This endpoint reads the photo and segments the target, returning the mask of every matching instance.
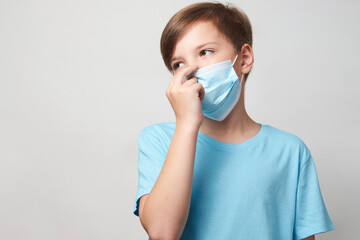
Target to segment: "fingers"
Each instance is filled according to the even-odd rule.
[[[194,87],[195,88],[198,93],[199,91],[199,96],[200,100],[203,100],[205,96],[205,91],[203,85],[200,83],[196,83],[194,84],[190,87]]]
[[[177,87],[184,83],[185,82],[187,82],[186,77],[196,70],[198,68],[194,66],[189,66],[191,67],[184,67],[178,71],[178,72],[173,75],[173,77],[168,86],[168,89],[170,89],[174,87],[174,86]],[[190,77],[189,79],[191,79]]]
[[[175,79],[173,80],[175,80],[174,84],[177,85],[183,84],[186,80],[186,77],[190,75],[190,74],[194,72],[199,68],[195,66],[188,66],[190,67],[186,67],[182,69],[177,73],[177,77],[175,77]]]
[[[181,87],[182,85],[189,86],[190,86],[197,83],[197,78],[193,76],[192,76],[187,80],[185,79],[199,68],[195,66],[190,66],[188,67],[184,67],[177,72],[173,77],[169,84],[165,94],[167,97],[172,90],[173,89],[177,89]],[[198,88],[200,92],[200,90],[199,86],[196,87]],[[201,87],[203,86],[200,83]]]
[[[197,83],[197,78],[196,77],[192,77],[190,78],[183,83],[183,85],[191,85]]]

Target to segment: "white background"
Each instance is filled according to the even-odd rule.
[[[153,123],[175,121],[175,115],[164,93],[172,76],[165,67],[160,54],[159,40],[164,27],[173,14],[194,1],[143,1],[76,0],[50,1],[40,0],[0,1],[0,240],[46,240],[53,239],[76,240],[147,239],[147,235],[133,211],[137,184],[137,138],[142,128]],[[317,240],[353,239],[358,231],[359,207],[359,158],[357,152],[360,146],[359,81],[360,1],[264,1],[230,1],[246,12],[253,26],[253,47],[255,61],[246,85],[245,102],[248,113],[255,121],[273,126],[297,135],[307,144],[315,161],[323,198],[336,230],[315,236]]]

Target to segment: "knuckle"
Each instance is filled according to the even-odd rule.
[[[193,92],[191,88],[189,87],[190,88],[186,88],[185,91],[186,94],[189,95]]]
[[[171,95],[169,96],[173,96],[176,95],[177,91],[177,89],[173,89],[175,88],[171,89],[169,93]]]

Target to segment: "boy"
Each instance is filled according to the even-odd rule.
[[[175,113],[176,122],[153,124],[144,128],[138,137],[138,187],[134,211],[151,239],[187,239],[200,240],[219,239],[266,240],[315,239],[313,235],[335,229],[323,201],[318,181],[315,165],[309,150],[303,141],[296,136],[271,126],[255,122],[247,114],[244,103],[244,87],[254,61],[252,46],[252,29],[246,14],[237,8],[219,3],[197,3],[182,9],[171,18],[163,31],[161,39],[161,52],[166,66],[173,73],[173,77],[166,91],[166,95]]]

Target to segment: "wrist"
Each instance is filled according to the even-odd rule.
[[[197,134],[199,130],[200,126],[196,124],[185,123],[181,122],[176,122],[176,130],[178,130],[182,132],[195,133]]]

